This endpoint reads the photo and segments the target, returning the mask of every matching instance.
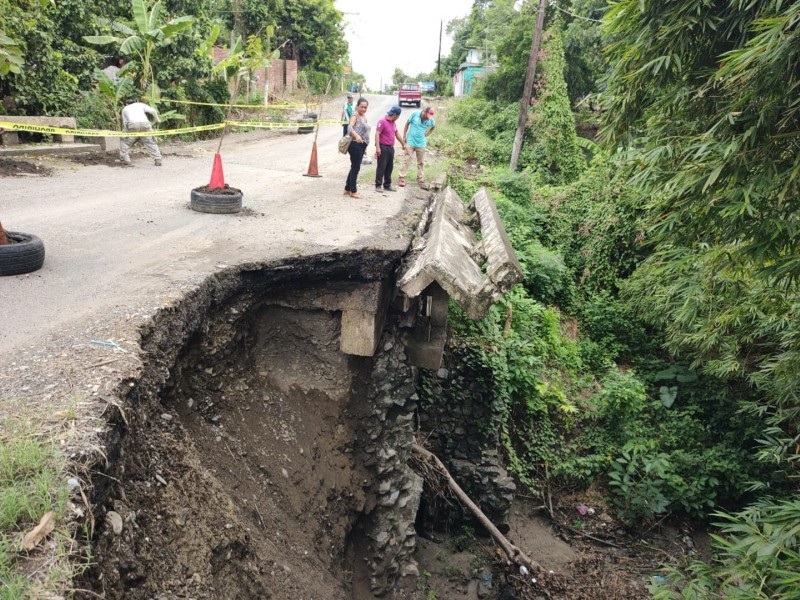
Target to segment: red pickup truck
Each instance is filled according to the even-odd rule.
[[[408,104],[413,104],[419,107],[421,106],[422,94],[420,85],[417,83],[401,83],[398,93],[398,105],[401,106],[405,103]]]

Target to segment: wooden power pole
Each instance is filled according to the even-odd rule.
[[[437,61],[437,75],[441,74],[440,73],[441,67],[441,56],[442,36],[442,32],[443,20],[440,20],[439,47]]]
[[[510,167],[512,171],[517,169],[523,138],[524,132],[527,122],[529,108],[538,55],[542,32],[546,0],[540,0],[527,69],[520,109],[518,124],[511,156]]]

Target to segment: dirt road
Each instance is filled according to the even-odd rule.
[[[341,196],[349,163],[335,148],[342,129],[334,124],[322,125],[317,139],[319,179],[307,176],[314,136],[261,131],[226,136],[221,152],[226,183],[242,189],[244,212],[237,215],[214,215],[195,212],[188,208],[190,190],[208,182],[217,141],[185,145],[163,143],[164,165],[157,168],[144,153],[134,157],[135,168],[125,169],[100,165],[83,167],[64,159],[43,158],[54,170],[51,177],[0,178],[0,221],[9,230],[37,234],[46,245],[46,261],[40,272],[0,279],[0,362],[13,361],[22,348],[34,348],[75,328],[91,338],[98,320],[121,320],[149,313],[212,273],[227,266],[340,249],[405,246],[408,231],[400,231],[391,223],[403,208],[404,193],[378,195],[362,174],[363,200],[355,200]],[[393,101],[389,96],[374,96],[367,116],[375,123]],[[338,118],[338,110],[333,108],[322,119]]]

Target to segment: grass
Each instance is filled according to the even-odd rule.
[[[64,473],[64,465],[55,445],[41,442],[31,432],[34,428],[30,422],[20,422],[13,419],[7,419],[2,422],[0,437],[0,600],[43,597],[69,583],[75,574],[68,553],[72,538],[67,528],[67,512],[69,505],[69,494]],[[22,540],[25,534],[36,526],[43,515],[52,510],[56,516],[56,529],[43,543],[29,552],[22,550]],[[44,579],[26,573],[25,567],[29,555],[41,559],[41,553],[52,554],[45,559],[49,563],[55,562],[54,568],[43,574]]]

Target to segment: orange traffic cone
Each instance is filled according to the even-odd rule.
[[[225,187],[225,184],[223,171],[221,157],[219,153],[215,153],[211,177],[208,187],[211,189],[221,189]]]
[[[318,171],[317,158],[317,146],[315,140],[312,145],[312,151],[308,171],[304,176],[315,177],[321,177]]]

